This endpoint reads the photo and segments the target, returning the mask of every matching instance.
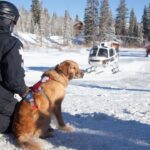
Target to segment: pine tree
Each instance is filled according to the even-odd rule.
[[[38,26],[38,28],[40,28],[40,24],[41,20],[40,22],[41,17],[41,13],[42,9],[41,5],[40,0],[32,0],[31,10],[32,14],[32,18],[33,20],[34,26]]]
[[[100,40],[113,40],[115,37],[115,30],[114,21],[112,15],[112,13],[109,7],[109,3],[108,0],[102,0],[101,3],[100,11],[100,15],[99,30]]]
[[[47,38],[49,35],[50,37],[50,29],[49,25],[50,21],[50,18],[47,8],[44,8],[44,10],[42,10],[41,17],[40,22],[41,20],[40,25],[41,23],[41,29],[43,36]]]
[[[131,9],[130,16],[129,25],[128,34],[130,38],[128,40],[128,44],[131,46],[138,46],[139,45],[140,37],[141,39],[140,27],[141,29],[140,24],[137,23],[136,15],[135,14],[134,9]]]
[[[64,28],[63,33],[63,43],[64,45],[68,45],[69,39],[71,36],[71,27],[70,29],[71,25],[71,19],[69,14],[67,10],[65,10],[64,21],[63,30]]]
[[[87,0],[87,8],[85,9],[84,24],[84,34],[86,43],[91,43],[92,40],[93,44],[95,43],[97,32],[98,34],[98,7],[99,3],[98,0]]]
[[[133,36],[137,37],[138,35],[138,26],[136,17],[134,11],[134,9],[131,9],[130,15],[129,28],[128,34],[129,36]]]
[[[150,4],[149,2],[149,6],[147,10],[148,22],[149,26],[148,27],[148,38],[150,42]]]
[[[142,19],[143,27],[143,31],[144,37],[149,39],[150,42],[150,3],[148,7],[145,6]]]
[[[143,33],[145,37],[147,33],[148,20],[147,13],[147,7],[145,6],[143,13],[142,21],[143,25]]]
[[[125,0],[120,0],[120,3],[118,8],[117,9],[118,14],[116,15],[115,24],[116,34],[119,35],[126,35],[127,31],[126,33],[126,24],[127,12],[128,10],[126,6]]]
[[[50,29],[51,35],[53,35],[53,36],[57,34],[57,30],[56,32],[57,26],[57,22],[58,18],[57,20],[58,17],[56,13],[54,11],[51,18]]]

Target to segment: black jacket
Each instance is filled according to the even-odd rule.
[[[21,96],[25,92],[26,88],[26,86],[24,80],[24,69],[22,68],[23,62],[22,58],[19,52],[23,45],[22,44],[18,39],[11,35],[11,33],[3,30],[0,30],[0,114],[11,116],[14,110],[14,108],[16,101],[14,98],[14,93],[18,93]]]

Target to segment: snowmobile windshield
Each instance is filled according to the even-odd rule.
[[[96,56],[97,55],[98,47],[96,46],[92,48],[90,52],[90,56],[93,57],[91,56]]]
[[[108,53],[107,49],[101,48],[100,47],[98,54],[98,56],[104,57],[108,57]]]

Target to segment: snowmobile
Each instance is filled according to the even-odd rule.
[[[100,45],[94,46],[91,48],[89,55],[88,62],[91,66],[91,67],[86,69],[86,70],[87,73],[96,72],[98,69],[100,74],[101,71],[102,72],[103,69],[99,69],[101,68],[105,68],[109,66],[111,69],[112,73],[117,73],[119,70],[118,62],[119,58],[119,43],[115,42],[101,42]]]

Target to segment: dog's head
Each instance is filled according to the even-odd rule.
[[[79,68],[79,65],[75,62],[71,60],[67,60],[63,62],[56,66],[55,70],[60,73],[63,73],[69,80],[77,78],[82,78],[84,74],[83,71],[82,72]]]

